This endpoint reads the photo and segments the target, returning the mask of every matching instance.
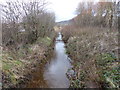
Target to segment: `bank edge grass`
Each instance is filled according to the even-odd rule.
[[[33,49],[30,47],[37,44],[41,44],[41,42],[44,46],[48,46],[46,48],[50,46],[52,42],[52,40],[54,37],[55,36],[49,37],[47,36],[43,38],[38,38],[38,41],[37,39],[36,43],[30,45],[26,45],[20,48],[17,52],[13,50],[14,51],[10,51],[6,52],[8,51],[3,51],[2,56],[0,57],[2,60],[2,69],[3,67],[2,71],[7,75],[8,75],[11,82],[11,83],[15,85],[15,83],[16,85],[19,81],[16,79],[20,77],[13,72],[15,70],[17,70],[14,68],[24,68],[26,64],[25,62],[22,62],[24,58],[28,55],[26,55],[27,52],[30,56],[33,52]],[[34,60],[31,61],[30,59],[28,62],[33,62]],[[45,60],[41,61],[43,62],[44,61],[45,63]],[[7,88],[6,84],[5,87]],[[13,68],[14,70],[12,70]]]
[[[78,61],[75,61],[76,59],[76,54],[77,56],[76,51],[77,47],[76,46],[77,43],[75,42],[79,41],[79,42],[83,39],[85,38],[91,41],[92,39],[92,41],[94,40],[98,40],[95,38],[100,38],[102,41],[102,38],[106,38],[107,36],[108,40],[110,40],[109,38],[111,38],[112,36],[112,39],[118,37],[114,35],[114,36],[112,35],[116,33],[109,31],[109,29],[105,29],[107,30],[103,29],[103,30],[99,28],[85,28],[83,29],[79,29],[81,30],[75,29],[74,28],[75,32],[76,33],[72,33],[75,35],[70,36],[68,40],[67,47],[67,52],[71,57],[72,55],[72,58],[76,64],[80,61],[78,59],[78,58],[80,59],[84,59],[82,58],[86,59],[80,54],[82,53],[78,53],[79,55],[79,57],[77,57],[77,59]],[[111,57],[111,56],[110,54],[105,54],[102,56],[97,57],[97,58],[101,57],[106,60],[104,60],[99,62],[99,63],[110,62],[106,64],[110,67],[109,68],[108,71],[111,67],[111,63],[115,63],[113,62],[115,59],[115,57],[113,54],[112,56],[114,56],[114,57]],[[110,86],[114,88],[115,87],[120,87],[118,86],[119,84],[118,82],[120,81],[115,82],[117,83],[117,85],[113,85],[113,82],[111,84],[111,81],[115,81],[116,80],[111,80],[110,78],[105,78],[107,76],[102,74],[101,74],[104,70],[101,69],[100,71],[102,72],[97,74],[100,74],[101,77],[104,77],[105,79],[101,78],[105,83],[107,79],[107,83],[108,82],[108,80],[111,85],[109,85],[110,88]],[[112,73],[110,74],[109,75],[109,76],[112,75],[114,76],[111,77],[115,78],[113,77],[117,77],[116,81],[118,78],[120,77],[116,76],[115,75],[117,75]],[[72,87],[76,87],[76,82],[75,84],[76,80],[76,79],[72,81],[75,81],[73,86],[72,84]],[[81,81],[84,81],[79,79],[83,77],[81,76],[77,78]],[[82,87],[78,85],[80,84],[77,84],[77,88],[78,86],[80,87]],[[110,34],[108,38],[108,36],[107,34],[109,33]],[[120,71],[116,70],[117,73]],[[78,37],[79,38],[74,38],[74,37]],[[101,53],[98,51],[99,52],[95,54]],[[82,47],[80,48],[84,48],[86,47]],[[117,64],[117,68],[119,67]],[[115,46],[116,44],[116,43],[114,44]],[[108,73],[106,73],[107,75],[108,75]],[[100,79],[96,80],[99,81],[99,80]],[[109,48],[104,48],[107,49]],[[93,55],[94,55],[94,54],[90,54]],[[76,67],[77,65],[75,65],[75,66]],[[113,41],[111,42],[113,43]],[[92,43],[94,43],[93,41]],[[83,44],[85,44],[84,42]],[[104,58],[108,58],[106,59]],[[98,64],[97,62],[96,64]],[[112,72],[112,68],[111,71]],[[82,83],[84,84],[84,82]],[[84,87],[84,85],[82,86]],[[65,35],[64,36],[65,38]],[[85,74],[84,75],[85,77]]]
[[[120,66],[116,60],[117,60],[117,58],[111,54],[109,53],[103,53],[99,55],[96,61],[97,64],[100,69],[99,73],[101,73],[101,76],[100,74],[102,81],[103,81],[108,84],[108,86],[107,84],[108,88],[120,88]]]
[[[38,38],[39,39],[35,42],[38,43],[42,43],[46,45],[46,46],[50,46],[51,42],[52,41],[50,37],[48,37],[40,38],[42,37]]]
[[[23,67],[24,65],[24,63],[19,60],[16,60],[11,56],[7,53],[5,52],[3,52],[2,57],[2,68],[3,72],[9,76],[11,81],[13,84],[17,83],[16,79],[15,75],[16,76],[14,72],[13,73],[13,69],[20,67]]]

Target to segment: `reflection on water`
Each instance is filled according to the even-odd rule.
[[[56,39],[55,49],[54,54],[54,58],[53,56],[52,60],[48,60],[49,62],[47,63],[45,68],[44,69],[44,65],[39,65],[41,66],[37,68],[39,69],[35,71],[37,72],[33,73],[32,77],[33,76],[32,80],[27,84],[27,88],[50,88],[48,87],[53,88],[68,88],[69,86],[69,81],[66,75],[67,70],[72,67],[71,66],[71,65],[68,59],[68,57],[65,53],[65,49],[64,45],[65,47],[63,40],[62,42],[62,37],[61,33],[57,34],[59,35]]]
[[[44,78],[47,82],[49,87],[50,86],[52,88],[68,88],[69,86],[69,81],[66,75],[67,70],[71,67],[71,65],[68,59],[68,57],[65,52],[65,47],[63,46],[65,46],[63,41],[62,40],[62,36],[60,32],[59,35],[56,39],[55,50],[55,56],[51,61],[46,67],[46,70],[44,74]]]

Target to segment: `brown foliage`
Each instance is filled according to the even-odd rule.
[[[79,27],[90,26],[94,26],[107,27],[111,28],[114,27],[115,29],[116,25],[117,17],[115,16],[117,16],[116,12],[117,14],[116,10],[117,4],[114,2],[99,2],[95,4],[92,3],[92,2],[89,2],[85,3],[79,3],[77,10],[78,16],[74,18],[74,24]]]
[[[17,1],[11,2],[6,2],[6,4],[5,5],[1,5],[2,7],[2,22],[3,20],[2,27],[2,39],[3,37],[2,44],[5,46],[14,45],[16,47],[20,44],[27,44],[35,42],[39,36],[40,37],[49,36],[52,31],[53,31],[53,27],[55,23],[55,18],[54,13],[49,13],[45,11],[45,8],[47,4],[48,3],[43,0],[39,0],[38,2],[32,2],[26,3]]]

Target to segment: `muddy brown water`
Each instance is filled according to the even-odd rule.
[[[69,68],[70,70],[71,66],[71,65],[67,55],[65,52],[65,45],[63,41],[62,42],[62,37],[61,33],[59,33],[57,38],[56,39],[55,47],[54,51],[54,55],[48,63],[37,71],[38,72],[34,73],[34,78],[30,83],[29,82],[27,87],[30,88],[68,88],[70,85],[69,79],[68,79],[66,74]]]

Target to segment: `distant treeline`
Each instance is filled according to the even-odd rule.
[[[120,7],[120,2],[96,2],[98,3],[90,2],[81,2],[81,4],[80,2],[76,11],[77,15],[78,13],[77,17],[73,18],[72,20],[75,26],[78,27],[92,26],[107,27],[111,28],[113,27],[117,27],[118,23],[118,17],[120,16],[120,12],[119,5]]]

